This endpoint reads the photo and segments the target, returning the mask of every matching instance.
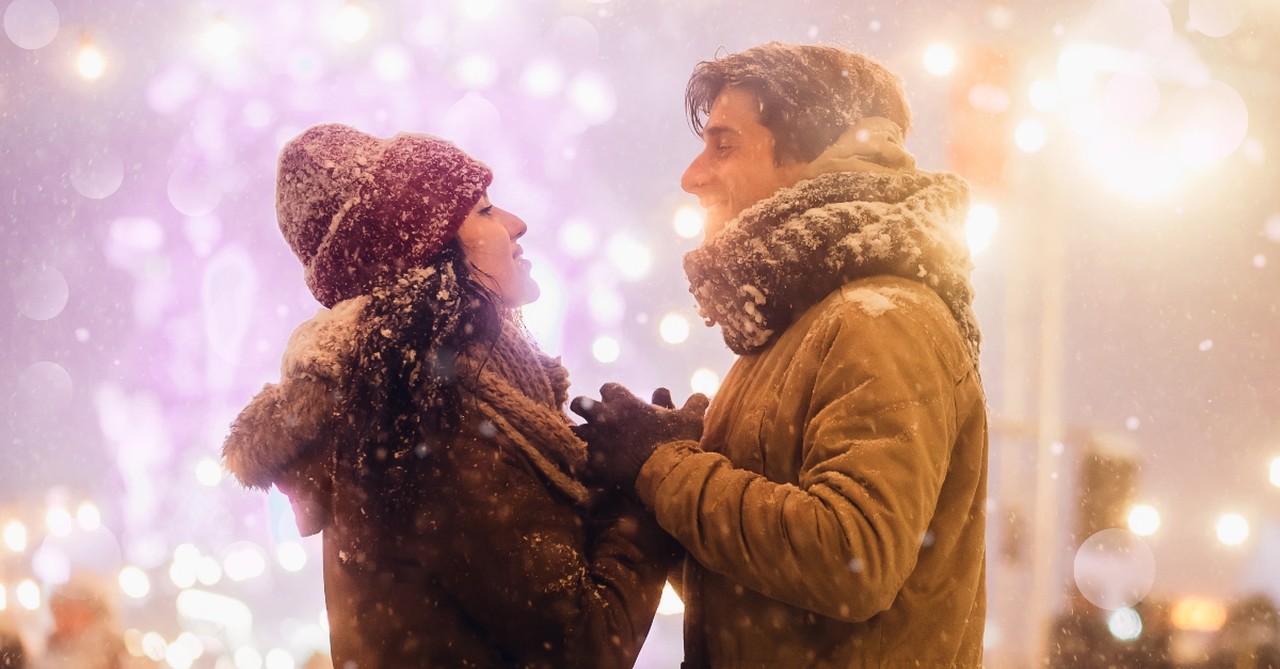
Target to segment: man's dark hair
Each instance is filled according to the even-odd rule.
[[[692,128],[700,137],[712,105],[726,88],[739,88],[755,93],[759,103],[759,120],[775,137],[775,162],[793,161],[809,162],[834,143],[842,133],[863,117],[884,116],[900,125],[905,136],[910,127],[911,114],[900,79],[881,64],[864,55],[838,47],[790,44],[774,41],[716,60],[700,62],[694,69],[686,89],[686,106]]]

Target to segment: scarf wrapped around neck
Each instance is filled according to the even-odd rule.
[[[968,278],[973,269],[963,231],[968,204],[968,185],[957,175],[908,170],[835,172],[800,182],[751,207],[683,259],[691,290],[708,325],[719,324],[726,344],[739,356],[755,352],[771,344],[800,314],[846,283],[872,275],[891,275],[918,281],[933,289],[948,306],[968,344],[971,357],[977,363],[981,335],[972,307],[973,291]]]

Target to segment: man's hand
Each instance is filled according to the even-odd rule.
[[[701,393],[690,396],[682,408],[675,410],[669,390],[660,387],[653,393],[653,403],[646,403],[619,384],[609,383],[601,387],[599,402],[581,395],[572,401],[570,409],[588,421],[574,430],[588,445],[592,469],[603,482],[631,491],[642,466],[659,444],[679,440],[701,440],[703,428],[703,417],[710,401]]]

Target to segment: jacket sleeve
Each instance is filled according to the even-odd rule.
[[[482,439],[464,439],[451,444],[432,483],[431,498],[419,520],[419,554],[441,585],[491,638],[504,657],[517,666],[571,666],[632,667],[651,625],[674,550],[673,541],[639,505],[610,505],[585,519],[582,510],[557,497],[521,457]]]
[[[933,344],[932,334],[903,307],[870,318],[858,309],[844,309],[828,326],[816,360],[793,363],[817,365],[807,416],[803,416],[803,456],[798,485],[774,482],[752,471],[736,468],[709,443],[703,451],[694,442],[663,443],[646,463],[636,484],[640,495],[662,524],[702,566],[777,600],[835,619],[859,623],[889,608],[917,561],[949,464],[955,433],[954,387],[958,379]]]

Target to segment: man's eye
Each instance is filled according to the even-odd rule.
[[[716,145],[715,149],[718,154],[725,154],[731,151],[734,147],[731,145],[726,144]]]

